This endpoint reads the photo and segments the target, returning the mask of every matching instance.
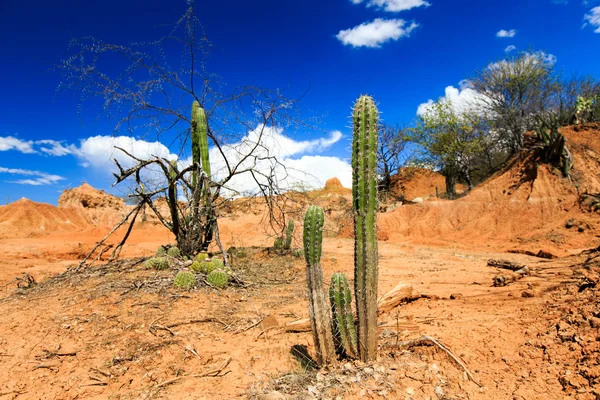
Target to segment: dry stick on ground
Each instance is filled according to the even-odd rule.
[[[505,269],[513,271],[517,271],[526,267],[525,265],[501,259],[490,259],[487,264],[488,266],[498,268]]]
[[[164,387],[169,385],[175,382],[185,378],[193,378],[212,377],[216,377],[228,366],[232,359],[230,356],[221,366],[217,368],[200,374],[188,375],[177,377],[163,382],[158,384],[154,388],[156,389]]]
[[[168,328],[172,328],[183,325],[199,323],[214,322],[218,323],[226,327],[228,326],[226,323],[216,318],[210,317],[206,317],[208,318],[195,319],[168,324],[165,326]]]
[[[399,349],[406,349],[417,346],[426,345],[431,345],[435,346],[443,351],[450,356],[451,359],[463,369],[469,379],[477,385],[477,386],[482,387],[482,385],[477,381],[475,379],[472,374],[466,366],[458,357],[453,354],[451,350],[434,338],[427,335],[424,335],[416,339],[405,342],[399,343],[398,346]]]

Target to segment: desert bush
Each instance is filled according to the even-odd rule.
[[[174,280],[175,287],[182,289],[189,290],[193,288],[197,285],[197,281],[193,273],[188,271],[181,271],[177,273],[177,274]]]
[[[148,259],[145,263],[145,265],[146,269],[163,270],[165,270],[169,268],[169,264],[167,258],[165,257],[155,257]]]

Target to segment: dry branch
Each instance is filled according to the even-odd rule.
[[[398,349],[406,349],[417,346],[426,345],[432,345],[440,349],[444,352],[449,355],[451,359],[463,369],[469,379],[477,385],[477,386],[482,387],[482,385],[476,381],[472,374],[466,366],[457,356],[453,354],[451,350],[434,338],[427,335],[424,335],[419,338],[398,344]]]
[[[408,302],[416,300],[422,297],[410,284],[400,282],[399,284],[378,299],[378,315],[391,311],[393,309],[403,302]],[[291,322],[285,325],[285,332],[305,332],[310,331],[310,321],[307,317],[306,318]]]
[[[517,271],[526,267],[525,265],[517,263],[502,259],[490,259],[487,264],[488,266],[498,268],[505,269],[513,271]]]

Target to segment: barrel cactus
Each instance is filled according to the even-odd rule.
[[[208,253],[204,252],[201,252],[196,255],[196,260],[199,261],[203,261],[209,258]]]
[[[346,276],[342,273],[334,273],[331,278],[331,283],[329,292],[333,321],[333,334],[334,340],[338,354],[352,357],[356,357],[358,353],[354,316],[352,312],[352,297]]]
[[[316,360],[319,365],[324,365],[333,359],[335,352],[333,341],[331,326],[331,317],[325,294],[323,288],[323,274],[321,264],[322,240],[324,221],[324,213],[322,208],[313,205],[308,208],[305,215],[303,237],[305,261],[306,261],[307,278],[309,301],[309,311],[311,327],[316,350]]]
[[[167,251],[165,247],[163,246],[159,246],[157,250],[155,255],[158,257],[163,257],[167,255]]]
[[[177,274],[174,280],[174,285],[178,288],[182,289],[189,290],[195,287],[197,283],[196,279],[193,273],[188,271],[181,271],[177,273]]]
[[[371,96],[361,96],[356,102],[353,113],[353,137],[352,152],[354,232],[355,236],[354,251],[354,268],[356,307],[358,320],[358,350],[361,361],[366,362],[375,360],[377,355],[377,302],[378,280],[378,249],[376,231],[376,213],[378,208],[377,197],[377,181],[378,111]]]
[[[168,249],[167,254],[172,257],[178,258],[181,257],[181,253],[178,247],[174,246],[173,246]]]
[[[214,269],[207,277],[207,281],[210,285],[219,289],[225,288],[229,283],[230,275],[227,271],[220,269]]]
[[[168,258],[164,257],[155,257],[148,259],[145,263],[145,265],[146,269],[165,270],[169,268]]]

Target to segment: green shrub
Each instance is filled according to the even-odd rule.
[[[168,249],[167,254],[172,257],[178,258],[181,257],[181,253],[178,247],[174,246]]]
[[[146,269],[165,270],[169,268],[169,264],[167,258],[165,257],[155,257],[148,259],[145,263],[145,265]]]
[[[193,273],[188,271],[181,271],[177,273],[177,274],[174,280],[174,285],[178,288],[182,289],[189,290],[195,287],[197,283],[196,279]]]
[[[165,257],[163,256],[167,255],[167,251],[165,247],[164,246],[160,246],[157,250],[155,255],[158,257]]]
[[[210,273],[207,277],[207,282],[211,285],[219,289],[225,288],[229,284],[230,274],[226,271],[220,269],[216,269]]]

